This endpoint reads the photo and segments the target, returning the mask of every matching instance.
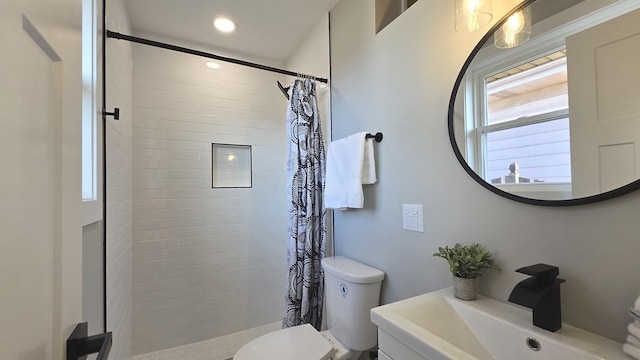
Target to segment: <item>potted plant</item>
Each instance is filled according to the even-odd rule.
[[[480,244],[462,245],[456,243],[454,247],[439,247],[437,252],[432,255],[434,256],[441,257],[447,260],[449,264],[451,273],[453,274],[454,294],[455,297],[463,300],[473,300],[477,299],[477,292],[475,284],[475,278],[481,275],[480,270],[487,268],[500,269],[493,261],[491,253],[486,251]]]

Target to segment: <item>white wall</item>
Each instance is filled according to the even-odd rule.
[[[640,193],[636,192],[617,199],[590,205],[561,208],[538,207],[514,202],[495,195],[474,182],[459,165],[450,147],[447,131],[447,110],[450,93],[459,70],[481,33],[459,33],[454,31],[453,1],[419,1],[376,36],[373,29],[374,3],[367,0],[340,1],[331,13],[333,137],[339,138],[365,129],[384,132],[384,141],[376,145],[379,182],[365,189],[365,210],[335,212],[337,254],[348,256],[379,268],[387,274],[383,284],[382,302],[386,303],[452,285],[448,267],[442,259],[432,257],[438,246],[457,243],[479,242],[491,250],[502,268],[500,272],[487,271],[480,281],[481,293],[505,301],[514,285],[525,277],[514,272],[518,267],[541,262],[560,266],[561,277],[568,281],[562,285],[564,321],[619,341],[624,339],[628,318],[626,311],[640,293],[640,264],[637,260],[640,253],[638,210],[640,206]],[[402,231],[401,203],[425,204],[424,233]],[[508,1],[494,2],[494,10],[498,15],[507,10]]]
[[[3,50],[0,71],[0,107],[3,111],[0,135],[0,159],[3,175],[0,180],[0,314],[0,351],[2,358],[30,360],[63,358],[65,353],[64,342],[77,323],[82,321],[82,241],[80,208],[81,89],[80,54],[81,34],[81,9],[78,2],[63,0],[57,3],[56,11],[52,11],[50,2],[37,0],[0,1],[0,46]],[[59,57],[55,60],[34,42],[23,29],[22,16],[27,17]],[[39,74],[44,75],[38,83],[27,82]],[[52,96],[48,99],[38,98],[44,94]],[[34,53],[37,57],[24,57]],[[45,113],[44,117],[33,117]]]
[[[111,117],[107,117],[107,223],[107,329],[113,332],[113,342],[110,358],[117,359],[127,359],[131,357],[132,337],[132,161],[132,54],[131,43],[107,38],[107,111],[112,111],[116,107],[120,108],[120,120],[116,121]],[[130,33],[128,18],[122,0],[107,1],[107,29],[123,33]]]
[[[133,169],[134,187],[133,263],[134,279],[134,354],[140,354],[216,337],[282,320],[286,279],[286,165],[287,147],[285,125],[286,100],[275,84],[283,78],[277,74],[223,62],[219,70],[206,68],[207,59],[139,45],[134,45],[134,153]],[[253,188],[212,189],[211,143],[251,145],[253,154]],[[270,64],[260,59],[248,60],[280,67],[284,64]],[[227,56],[238,57],[213,50],[208,51]],[[187,47],[202,48],[193,44],[180,44]],[[177,41],[159,39],[169,43]]]

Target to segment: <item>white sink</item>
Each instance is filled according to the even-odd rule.
[[[371,318],[384,336],[390,336],[425,359],[488,360],[542,360],[619,360],[629,359],[622,353],[622,344],[582,330],[566,324],[558,331],[554,333],[532,326],[531,311],[516,306],[480,296],[477,301],[463,301],[453,297],[451,288],[448,288],[371,309]],[[532,350],[529,345],[539,344],[537,351]],[[380,349],[385,350],[382,344],[382,339]]]

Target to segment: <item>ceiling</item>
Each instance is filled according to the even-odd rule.
[[[141,34],[154,40],[150,35],[159,35],[161,41],[168,41],[166,38],[200,44],[219,50],[227,50],[252,56],[285,62],[294,50],[311,31],[319,21],[340,0],[124,0],[135,36]],[[223,34],[214,29],[211,21],[218,16],[226,16],[235,21],[237,26],[236,31],[230,34]]]

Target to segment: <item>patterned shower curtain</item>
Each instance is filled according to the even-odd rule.
[[[289,148],[288,169],[288,207],[289,219],[287,249],[288,279],[286,294],[286,314],[283,320],[283,328],[309,323],[320,331],[322,321],[323,283],[321,260],[325,255],[326,243],[326,227],[325,218],[326,212],[323,200],[323,194],[325,178],[325,156],[316,96],[315,82],[309,79],[297,79],[292,86],[287,114],[287,127]]]

